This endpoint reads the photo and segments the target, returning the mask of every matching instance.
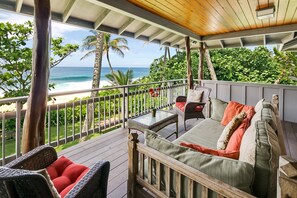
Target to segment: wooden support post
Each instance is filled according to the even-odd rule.
[[[203,42],[200,43],[199,56],[199,62],[198,75],[198,79],[200,82],[198,83],[201,83],[201,79],[202,80],[204,79],[203,64],[204,57],[205,51]]]
[[[212,63],[210,55],[209,50],[205,50],[205,55],[204,53],[208,67],[209,73],[210,71],[211,80],[217,80],[217,77]]]
[[[136,133],[130,133],[128,137],[128,178],[127,193],[127,197],[130,198],[136,198],[136,176],[138,172],[138,153],[136,149],[137,149],[138,138],[138,134]]]
[[[34,0],[34,18],[35,22],[34,29],[33,52],[32,71],[32,77],[30,94],[27,103],[28,104],[23,128],[22,150],[23,154],[45,143],[45,119],[47,103],[49,70],[50,56],[51,26],[51,15],[50,0]]]
[[[290,197],[297,197],[297,190],[296,192],[297,186],[297,178],[296,180],[297,172],[297,164],[296,160],[293,159],[288,156],[280,156],[279,161],[279,173],[278,178],[279,186],[277,195],[279,195],[277,197],[285,198]]]
[[[193,89],[193,78],[192,74],[191,61],[191,54],[190,43],[190,39],[187,35],[187,37],[185,37],[186,50],[187,64],[187,73],[188,85],[188,89]]]

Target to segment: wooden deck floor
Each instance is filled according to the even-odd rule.
[[[110,161],[111,165],[109,178],[108,191],[108,198],[117,198],[126,197],[127,189],[127,176],[128,178],[127,167],[128,169],[127,162],[128,158],[127,153],[127,129],[120,128],[106,134],[100,136],[96,138],[83,142],[70,148],[64,150],[59,153],[59,157],[63,155],[69,158],[75,162],[91,167],[97,160],[102,159]],[[285,131],[285,142],[286,146],[287,154],[296,159],[297,159],[297,123],[284,122],[283,127]],[[173,124],[161,130],[160,134],[165,136],[171,131],[175,130],[175,125]],[[200,120],[193,119],[187,121],[187,129],[191,128],[200,122]],[[179,116],[179,136],[186,132],[184,131],[182,119]],[[169,139],[174,140],[176,136],[172,135]],[[144,138],[140,132],[140,142]]]

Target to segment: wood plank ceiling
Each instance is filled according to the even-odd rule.
[[[52,19],[58,22],[111,33],[134,38],[163,45],[179,48],[185,48],[185,41],[184,37],[189,36],[191,39],[191,48],[199,48],[200,43],[203,42],[207,48],[243,47],[248,46],[276,44],[281,44],[281,48],[285,50],[297,49],[297,0],[62,0],[51,0]],[[28,15],[34,15],[34,0],[0,0],[0,9]],[[268,7],[266,6],[275,6],[275,15],[273,18],[260,20],[256,17],[256,9]]]
[[[224,33],[255,29],[260,28],[297,23],[297,0],[183,0],[185,1],[177,0],[129,0],[129,2],[180,25],[188,29],[201,36],[205,36]],[[264,8],[270,6],[275,6],[275,17],[261,20],[256,17],[256,10],[260,8]]]

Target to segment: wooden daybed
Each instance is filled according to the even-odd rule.
[[[128,197],[186,197],[190,198],[195,197],[252,197],[262,195],[276,197],[276,168],[278,168],[278,157],[285,154],[285,148],[283,142],[283,133],[278,114],[275,115],[276,121],[275,125],[277,136],[275,136],[279,145],[269,148],[272,153],[273,163],[277,163],[277,167],[273,167],[270,169],[261,167],[261,163],[259,158],[253,166],[239,160],[232,160],[236,163],[240,163],[247,167],[251,167],[253,171],[250,175],[250,183],[251,192],[246,192],[221,181],[212,176],[211,176],[176,159],[165,152],[154,149],[138,141],[138,136],[135,132],[129,135],[128,148],[128,153],[129,157],[128,162]],[[266,183],[264,174],[268,174],[267,179],[267,189],[259,189],[259,185],[255,187],[254,181]],[[265,120],[262,115],[264,113],[259,113],[261,118],[255,123],[268,126],[270,130],[269,121]],[[211,161],[213,157],[217,157],[224,161],[225,159],[221,157],[206,155],[195,151],[197,153],[207,158]],[[278,112],[277,108],[278,100],[274,97],[273,105],[274,109]],[[191,129],[175,141],[191,133]],[[264,138],[269,140],[268,141],[272,140],[271,137]],[[227,157],[225,161],[229,160],[227,164],[231,161]],[[268,167],[271,161],[267,162]],[[238,174],[239,179],[242,174]],[[269,192],[272,188],[272,194]],[[208,118],[203,122],[207,122]],[[199,123],[195,128],[199,127]],[[165,181],[172,181],[170,182],[163,182]],[[204,131],[198,131],[201,133]],[[221,167],[215,167],[219,169]],[[259,142],[258,138],[256,141]]]

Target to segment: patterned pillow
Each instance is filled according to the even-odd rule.
[[[187,98],[187,102],[201,102],[201,99],[204,91],[201,91],[190,89],[189,88]]]
[[[218,138],[217,147],[218,150],[222,150],[226,149],[227,146],[230,138],[235,130],[237,129],[242,122],[246,116],[246,113],[243,111],[237,115],[227,124],[222,133],[219,139]]]

